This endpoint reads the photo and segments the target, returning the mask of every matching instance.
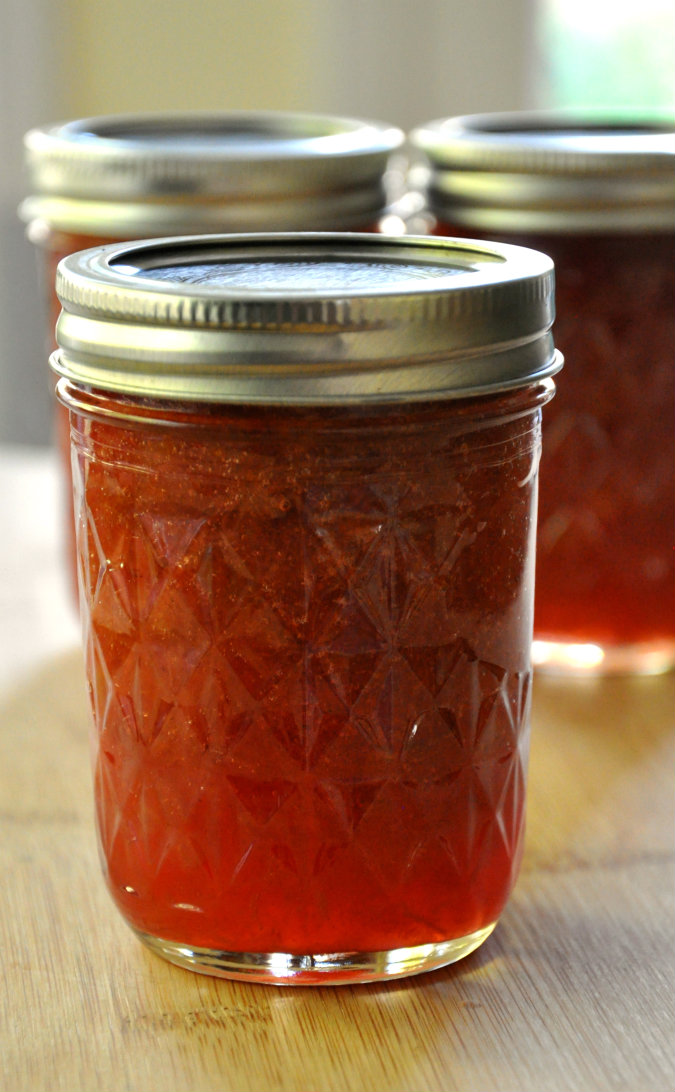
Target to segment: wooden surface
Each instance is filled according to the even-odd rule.
[[[53,463],[46,455],[0,451],[0,491],[11,518],[0,548],[2,627],[0,687],[0,930],[4,976],[0,999],[0,1088],[5,1092],[122,1092],[274,1092],[492,1092],[673,1092],[675,1085],[673,990],[673,676],[591,683],[536,680],[526,854],[520,880],[495,934],[474,955],[444,971],[378,986],[286,990],[205,978],[171,966],[143,949],[118,916],[100,880],[93,830],[84,686],[74,620],[62,585],[55,531],[57,496]]]

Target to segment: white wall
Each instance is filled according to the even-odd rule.
[[[67,89],[69,115],[117,110],[201,108],[303,108],[385,118],[406,127],[420,121],[450,113],[526,106],[531,66],[532,0],[285,0],[247,0],[246,4],[224,0],[198,0],[193,5],[175,0],[66,0],[64,11],[69,27],[64,46],[68,72]]]
[[[24,229],[17,217],[17,207],[24,194],[22,171],[22,135],[27,128],[42,121],[46,111],[60,111],[65,107],[59,93],[63,83],[58,51],[52,48],[58,28],[57,7],[47,0],[0,0],[0,204],[0,441],[30,440],[46,442],[49,435],[50,412],[43,316],[37,293],[35,257],[24,237]]]
[[[532,82],[534,38],[534,11],[537,0],[342,0],[324,7],[324,42],[334,42],[335,64],[328,66],[325,76],[329,101],[348,113],[370,112],[372,116],[388,119],[407,129],[426,120],[456,114],[528,107]]]
[[[75,116],[146,109],[189,109],[298,108],[319,98],[328,59],[321,58],[320,28],[324,9],[340,5],[338,0],[192,0],[61,0],[69,28],[64,48],[68,61],[69,114]]]

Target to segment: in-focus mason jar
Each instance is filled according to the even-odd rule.
[[[142,942],[171,961],[207,973],[275,983],[323,984],[377,980],[433,969],[467,955],[492,932],[516,879],[522,848],[529,725],[534,547],[541,412],[561,361],[552,344],[553,270],[548,257],[522,248],[420,238],[309,234],[205,237],[119,245],[72,255],[59,265],[58,390],[71,422],[83,632],[94,725],[94,779],[101,854],[112,899]]]
[[[675,136],[671,125],[602,118],[506,114],[444,119],[421,127],[413,135],[413,145],[427,157],[425,187],[434,230],[440,234],[479,236],[538,248],[553,257],[556,269],[556,342],[568,361],[556,398],[545,420],[538,537],[534,661],[546,669],[565,672],[660,671],[675,664],[673,529],[675,522],[675,431],[673,413],[675,386]]]
[[[19,211],[38,250],[50,352],[54,345],[54,327],[60,310],[53,283],[58,260],[70,253],[115,240],[215,232],[404,230],[392,207],[400,193],[402,131],[386,123],[339,117],[279,112],[223,112],[214,114],[136,115],[82,119],[33,129],[24,138],[28,194]],[[62,454],[67,488],[70,493],[67,417],[57,413],[55,428],[57,444]],[[67,528],[73,524],[68,512]]]

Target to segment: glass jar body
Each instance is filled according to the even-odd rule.
[[[110,891],[123,916],[144,942],[170,960],[203,972],[270,982],[302,984],[367,981],[433,969],[466,955],[491,933],[515,881],[522,851],[528,735],[535,515],[541,405],[551,394],[551,381],[507,396],[394,408],[311,409],[161,406],[112,398],[61,384],[62,397],[70,405],[82,613],[94,728],[94,776],[100,845]]]
[[[565,672],[660,671],[675,664],[675,614],[673,610],[673,527],[675,523],[675,431],[672,412],[675,395],[675,239],[672,233],[554,234],[509,235],[490,232],[490,237],[535,247],[549,254],[556,266],[556,342],[567,362],[545,420],[539,507],[534,659],[542,668]],[[467,230],[447,222],[439,222],[436,233],[464,235]]]

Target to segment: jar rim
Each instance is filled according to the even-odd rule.
[[[56,288],[63,309],[57,325],[58,351],[51,360],[56,372],[77,383],[132,394],[194,400],[285,403],[379,401],[468,396],[525,385],[554,373],[562,364],[552,345],[554,265],[546,255],[525,248],[477,241],[429,237],[339,233],[306,233],[182,237],[101,247],[67,256],[58,266]]]
[[[675,226],[675,189],[672,182],[675,163],[675,121],[664,116],[650,117],[630,111],[533,111],[470,115],[437,119],[419,126],[410,136],[411,147],[422,158],[413,171],[417,187],[425,193],[432,211],[454,223],[490,230],[580,230],[595,233],[615,230],[642,231],[672,230]]]
[[[208,230],[270,230],[279,223],[299,229],[310,215],[314,224],[335,227],[366,222],[387,207],[385,177],[391,161],[404,144],[404,132],[387,122],[289,111],[226,111],[214,112],[143,113],[80,119],[33,128],[23,138],[30,193],[19,209],[25,221],[42,220],[57,229],[123,237]]]

